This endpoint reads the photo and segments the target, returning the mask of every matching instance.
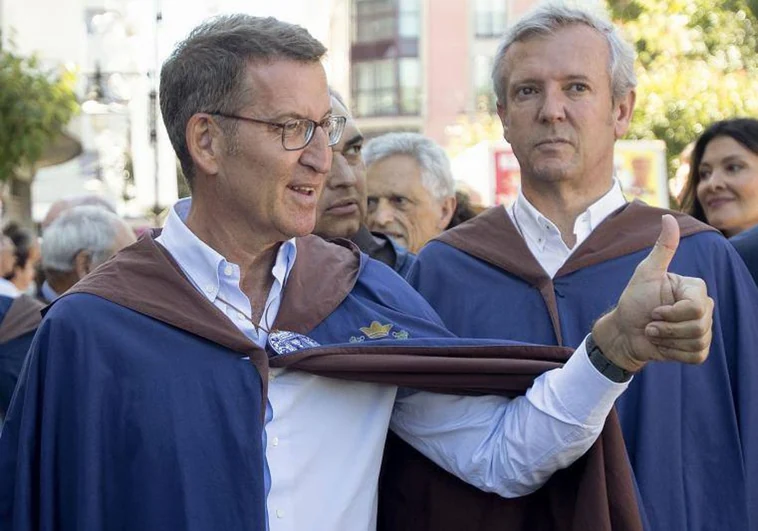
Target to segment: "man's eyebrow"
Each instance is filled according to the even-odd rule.
[[[516,79],[510,79],[510,85],[514,86],[518,85],[529,84],[543,84],[544,80],[539,78],[527,77],[528,78]],[[560,80],[562,82],[575,81],[583,81],[587,82],[592,80],[586,75],[582,74],[568,74],[561,77]]]
[[[295,112],[285,112],[275,116],[273,119],[279,121],[289,119],[306,119],[310,120],[311,118],[302,114]],[[330,116],[333,112],[332,108],[329,108],[320,118],[313,121],[319,122]]]
[[[355,145],[363,142],[364,138],[362,134],[357,134],[345,142],[345,146],[347,147],[351,147]]]

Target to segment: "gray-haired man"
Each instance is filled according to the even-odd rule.
[[[367,170],[368,210],[368,226],[370,230],[386,234],[413,253],[417,253],[426,242],[440,234],[448,225],[455,211],[456,203],[455,188],[449,161],[443,149],[428,137],[414,133],[389,133],[373,139],[366,144],[363,152]]]
[[[64,211],[44,232],[41,248],[42,257],[41,261],[46,280],[42,288],[41,294],[47,302],[52,302],[82,278],[120,250],[136,241],[134,233],[127,223],[115,214],[99,206],[77,206]]]
[[[422,251],[408,279],[431,303],[451,330],[465,336],[510,338],[571,346],[582,340],[581,330],[610,308],[656,240],[664,210],[627,202],[613,173],[614,142],[627,132],[635,104],[634,52],[610,22],[585,9],[549,4],[524,17],[506,34],[494,61],[493,79],[502,125],[521,167],[521,192],[513,207],[496,207],[442,236]],[[708,364],[698,369],[659,365],[636,376],[617,403],[629,454],[641,495],[641,505],[654,530],[755,529],[758,524],[758,361],[758,291],[728,242],[708,227],[684,215],[677,216],[683,238],[671,271],[704,279],[717,304]],[[635,372],[635,365],[622,359],[600,370]],[[682,348],[698,348],[685,341]],[[661,338],[673,330],[660,330]]]

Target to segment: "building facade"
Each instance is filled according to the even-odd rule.
[[[389,131],[412,131],[426,134],[444,146],[449,143],[452,128],[461,117],[471,115],[478,111],[495,111],[490,81],[490,70],[499,39],[509,24],[534,5],[535,0],[350,0],[351,20],[350,57],[350,103],[363,131],[370,137]]]

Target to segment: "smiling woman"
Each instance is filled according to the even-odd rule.
[[[696,218],[713,226],[729,237],[758,225],[758,120],[742,118],[717,122],[711,125],[696,142],[692,155],[688,180],[682,194],[682,210]]]

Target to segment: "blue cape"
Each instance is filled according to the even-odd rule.
[[[262,531],[266,529],[262,438],[268,368],[276,366],[304,370],[321,375],[444,391],[522,393],[537,374],[558,366],[571,353],[569,349],[459,340],[446,331],[431,307],[392,270],[353,249],[343,249],[313,237],[298,240],[298,258],[288,280],[274,328],[307,335],[324,346],[272,357],[254,344],[184,278],[171,259],[149,235],[94,272],[51,306],[34,339],[27,364],[0,439],[0,530],[19,530],[97,531],[114,529]],[[542,489],[547,499],[567,499],[567,515],[589,499],[603,523],[609,514],[618,514],[624,530],[636,530],[637,513],[626,508],[632,484],[623,454],[623,445],[612,420],[602,439],[579,463],[555,475],[563,481]],[[607,507],[609,498],[621,508]]]
[[[757,284],[758,284],[758,226],[738,234],[730,239],[730,241],[740,255]]]
[[[37,327],[41,319],[42,304],[28,296],[23,295],[16,298],[0,296],[0,426],[7,410],[30,345]]]
[[[689,218],[679,217],[683,238],[669,271],[704,279],[715,304],[712,351],[704,366],[656,363],[647,365],[617,402],[628,452],[641,494],[643,508],[651,529],[658,531],[693,531],[719,529],[754,529],[758,524],[758,445],[758,290],[731,246],[723,237]],[[598,317],[614,306],[638,263],[647,255],[658,234],[662,211],[634,203],[624,208],[600,225],[551,280],[534,258],[503,208],[496,208],[455,229],[423,248],[408,279],[428,300],[450,330],[463,337],[506,338],[521,341],[571,346],[578,346]]]

